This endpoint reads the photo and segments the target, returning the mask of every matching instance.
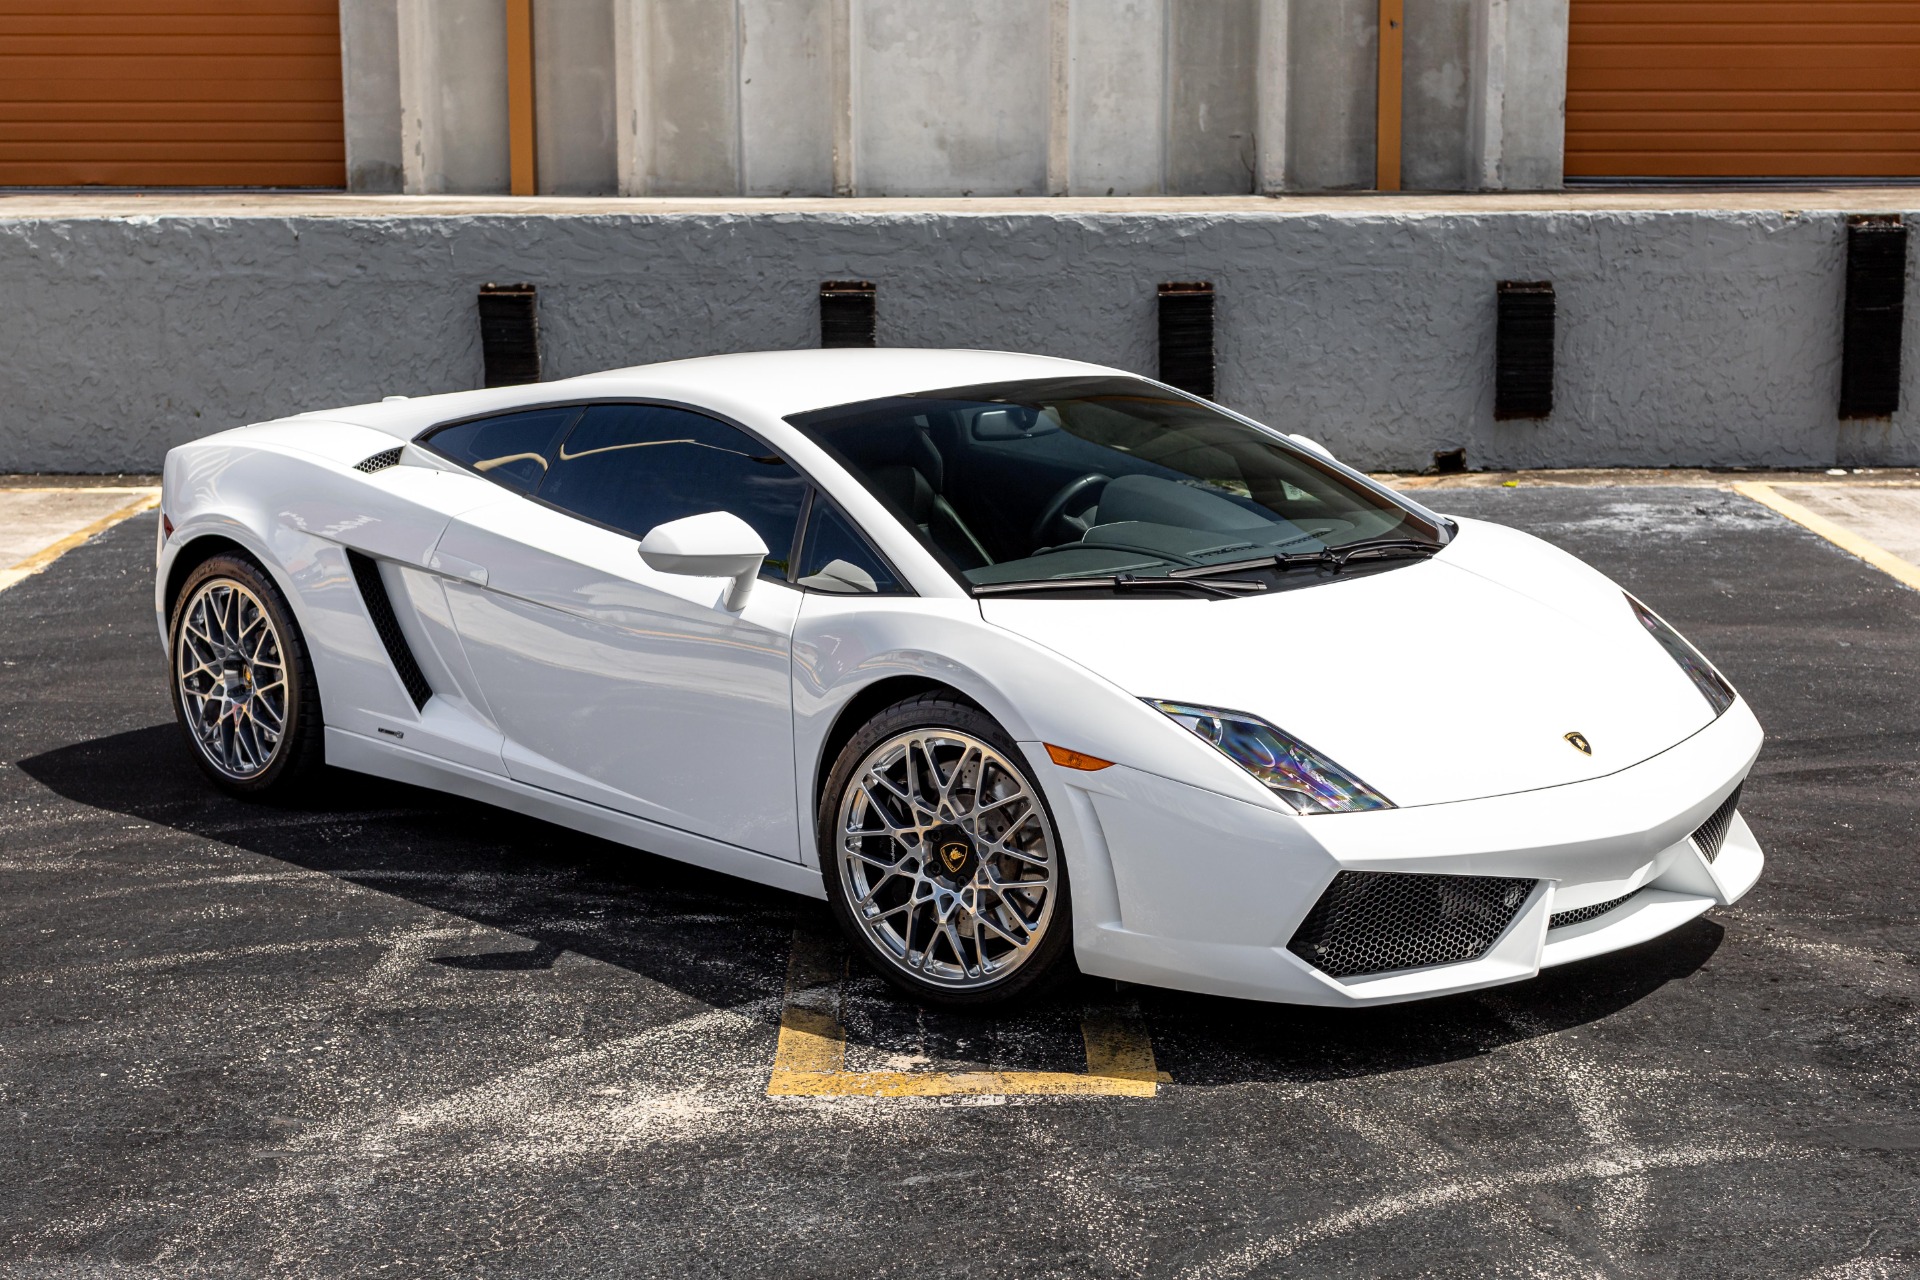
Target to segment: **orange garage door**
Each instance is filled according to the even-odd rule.
[[[337,0],[0,0],[0,185],[344,186],[344,140]]]
[[[1566,161],[1569,177],[1920,177],[1920,0],[1810,0],[1571,0]]]

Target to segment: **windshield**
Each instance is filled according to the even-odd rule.
[[[1326,550],[1392,537],[1436,544],[1445,539],[1431,521],[1350,477],[1303,448],[1208,406],[1138,380],[1118,376],[1009,382],[891,397],[794,415],[787,419],[835,456],[959,577],[974,586],[1121,575],[1151,577],[1186,568]]]

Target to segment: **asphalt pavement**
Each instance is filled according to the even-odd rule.
[[[154,514],[133,517],[0,596],[0,1275],[27,1276],[1192,1276],[1874,1277],[1920,1275],[1920,819],[1920,596],[1753,502],[1720,488],[1517,488],[1422,493],[1440,509],[1518,524],[1587,557],[1681,626],[1742,688],[1770,735],[1741,806],[1770,859],[1750,897],[1650,944],[1471,996],[1359,1013],[1310,1011],[1082,981],[1049,1005],[1007,1018],[927,1014],[856,973],[842,990],[849,1070],[1082,1070],[1087,1011],[1124,1005],[1170,1079],[1151,1096],[768,1097],[791,953],[831,945],[825,908],[465,802],[347,773],[298,809],[232,802],[205,785],[171,722],[149,599]],[[1524,690],[1444,689],[1468,712]],[[1320,678],[1341,678],[1339,647],[1327,647]]]

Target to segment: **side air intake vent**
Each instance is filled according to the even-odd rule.
[[[1625,904],[1638,895],[1642,890],[1637,889],[1631,893],[1615,899],[1555,914],[1550,917],[1549,930],[1558,929],[1596,919]]]
[[[1288,949],[1316,968],[1336,978],[1467,962],[1482,957],[1505,931],[1534,889],[1535,879],[1342,871],[1319,899],[1288,944]]]
[[[417,709],[423,707],[433,692],[409,647],[399,624],[376,562],[364,554],[349,550],[347,554],[357,584],[370,617],[397,673]]]
[[[1723,845],[1730,828],[1744,784],[1743,781],[1693,834],[1692,838],[1702,854],[1709,863],[1714,862]]]
[[[355,465],[355,470],[369,474],[399,465],[403,450],[399,446],[373,454]]]

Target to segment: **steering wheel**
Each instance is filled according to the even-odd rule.
[[[1083,520],[1066,515],[1076,502],[1086,498],[1092,491],[1094,498],[1083,503],[1082,509],[1093,507],[1098,492],[1111,482],[1112,477],[1102,473],[1086,473],[1070,481],[1058,490],[1047,503],[1032,527],[1032,544],[1035,548],[1051,545],[1049,537],[1056,523],[1063,523],[1069,528],[1076,529],[1076,537],[1083,535],[1090,526]]]

